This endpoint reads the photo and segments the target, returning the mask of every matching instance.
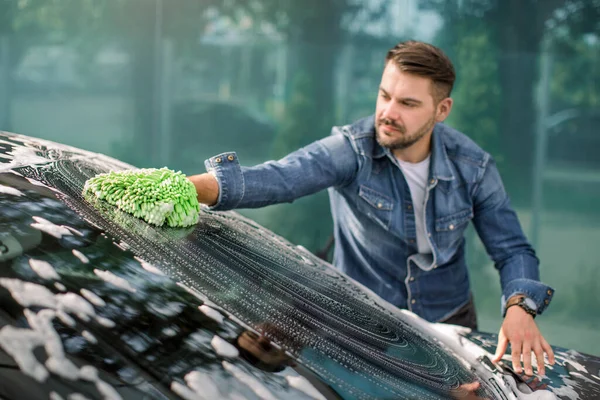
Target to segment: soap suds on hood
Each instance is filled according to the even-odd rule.
[[[229,372],[236,378],[248,386],[260,399],[265,400],[276,400],[272,394],[261,382],[238,367],[226,361],[223,361],[222,364],[225,370]]]
[[[160,270],[156,267],[140,258],[136,256],[134,256],[134,260],[135,258],[141,265],[143,269],[149,272],[157,275],[164,276],[165,274]]]
[[[125,244],[123,242],[117,243],[118,242],[113,242],[114,245],[123,251],[127,251],[129,247]]]
[[[96,386],[101,395],[104,400],[121,400],[122,398],[114,388],[110,385],[100,379],[98,374],[98,370],[94,367],[89,365],[81,368],[80,373],[81,378],[96,384]]]
[[[89,263],[89,260],[84,254],[79,251],[75,249],[72,250],[73,255],[77,257],[82,263],[87,264]]]
[[[82,378],[94,382],[98,391],[104,399],[121,400],[121,397],[113,387],[99,378],[96,370],[90,366],[79,368],[66,356],[62,341],[60,336],[54,327],[53,320],[57,318],[67,325],[72,327],[76,324],[73,318],[66,313],[70,312],[85,320],[89,320],[91,316],[96,316],[92,305],[83,298],[74,293],[58,294],[54,295],[46,287],[14,279],[1,278],[0,285],[6,288],[17,302],[25,308],[24,314],[31,329],[17,328],[8,324],[0,329],[0,347],[10,355],[23,373],[40,382],[44,382],[51,373],[68,380],[76,380]],[[43,345],[47,357],[44,365],[34,356],[34,350]],[[97,343],[96,337],[84,329],[82,336],[91,343]],[[30,311],[29,306],[45,307],[37,312]],[[73,394],[68,399],[77,395]]]
[[[238,357],[239,353],[236,347],[231,344],[220,337],[215,335],[211,341],[211,344],[216,353],[220,356],[229,358],[233,358]]]
[[[202,305],[198,307],[200,311],[202,311],[205,315],[214,320],[220,324],[222,324],[224,319],[222,314],[220,313],[216,310],[206,305]]]
[[[79,370],[71,361],[66,358],[60,337],[54,328],[52,322],[56,315],[55,310],[46,309],[42,310],[37,313],[33,312],[26,308],[24,312],[31,329],[36,332],[41,336],[44,343],[44,347],[48,357],[45,364],[47,369],[51,372],[68,380],[78,380]]]
[[[99,316],[96,316],[96,321],[101,325],[107,328],[114,328],[116,325],[117,324],[113,321],[107,318]]]
[[[7,194],[17,196],[23,196],[24,194],[20,191],[17,189],[11,187],[5,186],[0,184],[0,193],[3,194]]]
[[[572,388],[568,386],[562,386],[559,388],[555,388],[551,387],[549,388],[555,395],[559,396],[563,396],[571,400],[579,400],[579,396],[576,391]]]
[[[193,371],[189,373],[184,377],[187,384],[193,391],[207,399],[218,399],[223,397],[219,390],[218,385],[212,377],[206,374],[202,373],[198,371]]]
[[[83,233],[78,230],[67,225],[64,225],[64,228],[68,229],[69,231],[78,236],[83,237],[84,235]]]
[[[94,273],[99,277],[106,282],[110,283],[122,289],[135,293],[136,289],[131,286],[129,282],[122,278],[117,276],[109,271],[105,271],[98,269],[94,269]]]
[[[26,308],[33,306],[37,306],[52,309],[57,311],[68,312],[75,314],[81,319],[86,321],[95,316],[95,311],[92,305],[80,296],[74,293],[60,293],[55,295],[44,286],[28,282],[24,282],[18,279],[0,278],[0,286],[4,287],[10,292],[12,297],[22,306]]]
[[[32,178],[28,177],[24,177],[28,182],[35,186],[38,186],[47,188],[52,189],[52,188],[41,182]],[[22,175],[18,174],[21,176],[24,176]],[[14,171],[13,172],[14,174]]]
[[[89,332],[85,330],[81,332],[82,337],[83,337],[89,342],[93,344],[97,344],[97,340],[94,335]]]
[[[41,156],[37,155],[37,150],[31,148],[19,146],[15,148],[6,154],[12,157],[12,161],[8,164],[4,164],[0,167],[0,171],[7,171],[22,166],[30,166],[38,164],[46,164],[50,162],[50,160]]]
[[[44,344],[44,339],[40,334],[31,330],[27,329],[16,328],[7,324],[0,331],[0,347],[4,349],[14,360],[20,369],[24,373],[39,382],[45,381],[49,375],[49,373],[44,366],[39,363],[33,353],[35,348]]]
[[[67,398],[67,400],[90,400],[85,396],[79,393],[72,393],[74,394],[70,394]]]
[[[176,394],[186,400],[210,400],[202,396],[202,394],[196,392],[187,387],[187,386],[175,381],[171,383],[170,389]]]
[[[72,236],[72,234],[69,230],[62,226],[57,225],[41,217],[34,216],[32,217],[36,222],[29,225],[34,228],[44,232],[59,239],[63,236]]]
[[[286,380],[290,386],[296,389],[317,400],[325,400],[325,398],[305,377],[298,375],[294,376],[286,375]]]
[[[84,288],[80,290],[81,295],[85,298],[91,303],[97,306],[102,307],[106,305],[105,301],[90,290]]]
[[[177,302],[169,302],[165,304],[161,304],[151,303],[149,304],[148,309],[158,314],[168,317],[173,317],[181,313],[185,307],[183,303]]]
[[[174,337],[177,333],[178,332],[174,329],[170,327],[165,327],[167,328],[163,328],[162,331],[163,334],[168,337]]]
[[[583,365],[573,360],[574,357],[582,356],[577,352],[573,350],[570,350],[566,352],[557,352],[555,356],[559,361],[563,361],[568,363],[571,367],[579,372],[588,373],[587,368]]]
[[[62,396],[61,396],[57,393],[53,391],[49,394],[49,399],[52,400],[64,400]]]
[[[65,286],[61,283],[57,282],[55,282],[54,285],[56,289],[62,292],[65,292],[67,290]]]
[[[29,260],[29,264],[32,270],[39,276],[44,279],[51,280],[60,280],[60,277],[56,271],[48,261],[38,260],[31,258]]]
[[[55,296],[57,301],[59,305],[59,308],[76,315],[81,319],[85,321],[89,321],[91,317],[95,316],[95,311],[92,305],[82,297],[74,293],[68,293],[64,294],[58,294]]]
[[[66,325],[71,327],[75,327],[76,323],[74,319],[65,312],[61,310],[57,311],[57,317]]]
[[[28,282],[24,282],[18,279],[0,278],[0,285],[7,289],[15,300],[24,307],[37,306],[52,308],[56,308],[57,306],[55,295],[45,287],[40,285]]]
[[[583,374],[579,372],[570,372],[570,375],[582,380],[588,383],[590,383],[594,385],[596,385],[600,382],[600,378],[595,377],[594,375],[589,375],[593,378],[597,379],[599,381],[598,382],[596,382],[590,378]]]

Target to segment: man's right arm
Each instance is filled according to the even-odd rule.
[[[334,134],[291,153],[279,161],[271,161],[251,167],[241,167],[236,153],[230,152],[217,155],[205,161],[208,173],[188,177],[197,190],[199,202],[210,206],[215,210],[227,210],[241,208],[255,208],[278,203],[291,202],[298,198],[311,194],[332,186],[341,186],[351,181],[358,169],[358,159],[349,138],[334,129]]]

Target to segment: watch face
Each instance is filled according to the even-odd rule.
[[[523,303],[529,308],[534,311],[537,311],[537,306],[535,302],[532,299],[528,298],[524,298]]]

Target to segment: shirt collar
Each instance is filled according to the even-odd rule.
[[[445,130],[443,124],[437,123],[434,128],[432,136],[432,148],[430,169],[431,173],[431,178],[441,180],[451,181],[455,179],[452,166],[449,159],[444,141]],[[372,158],[380,158],[387,155],[393,159],[394,157],[389,149],[382,147],[375,139],[375,144],[373,150]],[[375,132],[373,137],[375,138]]]
[[[450,181],[455,179],[453,172],[453,168],[448,156],[445,141],[445,127],[442,123],[437,123],[434,128],[432,136],[432,146],[431,165],[430,169],[432,176],[434,179]]]

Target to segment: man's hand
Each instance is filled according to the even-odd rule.
[[[451,391],[451,395],[452,399],[469,400],[488,400],[477,395],[476,392],[480,387],[480,383],[476,381],[477,382],[468,383],[461,385],[456,389]]]
[[[532,360],[532,350],[537,360],[538,375],[545,375],[545,370],[544,353],[548,355],[549,364],[553,365],[555,361],[554,358],[553,350],[541,334],[532,316],[520,307],[514,306],[508,309],[503,323],[499,333],[499,339],[497,349],[493,361],[494,363],[500,361],[506,350],[509,342],[511,343],[512,355],[512,362],[513,370],[517,373],[522,373],[521,362],[522,355],[526,375],[533,375]]]
[[[187,179],[191,181],[194,185],[197,193],[197,198],[200,203],[209,205],[210,206],[215,205],[217,201],[219,196],[219,186],[216,178],[212,174],[208,173],[204,173],[199,175],[188,176]]]

